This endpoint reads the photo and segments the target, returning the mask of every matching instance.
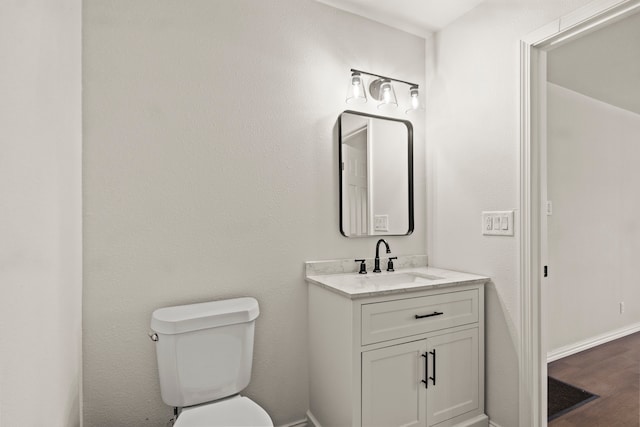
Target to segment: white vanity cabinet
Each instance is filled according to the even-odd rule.
[[[307,416],[315,427],[371,426],[390,427],[396,426],[437,427],[460,426],[487,427],[488,419],[484,412],[484,280],[475,280],[427,289],[386,292],[381,296],[373,292],[365,296],[344,294],[310,280],[309,294],[310,408]]]
[[[364,352],[362,354],[362,426],[434,426],[478,409],[480,403],[478,329],[472,328],[425,339]],[[417,378],[426,383],[418,383]]]

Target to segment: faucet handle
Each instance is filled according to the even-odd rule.
[[[393,260],[398,258],[396,257],[389,257],[388,262],[387,270],[388,272],[392,272],[395,271],[394,268]]]
[[[359,262],[361,263],[360,266],[359,274],[367,274],[365,259],[356,259],[355,262]]]

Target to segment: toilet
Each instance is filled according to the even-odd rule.
[[[151,328],[154,332],[152,338],[155,342],[162,399],[167,404],[177,409],[178,416],[173,427],[255,426],[273,426],[273,422],[265,410],[250,399],[239,394],[249,384],[251,375],[255,321],[259,314],[259,307],[256,299],[248,297],[155,309],[152,315]]]

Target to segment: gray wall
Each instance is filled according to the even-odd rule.
[[[302,263],[307,260],[373,256],[375,238],[347,239],[339,235],[336,120],[343,109],[350,67],[358,68],[420,83],[424,81],[425,43],[422,39],[309,0],[195,0],[187,2],[175,0],[87,0],[84,9],[84,248],[84,401],[86,426],[163,426],[172,412],[160,399],[154,348],[147,336],[151,312],[158,307],[246,295],[256,296],[262,311],[257,323],[253,379],[245,393],[263,406],[278,425],[303,418],[308,407],[307,380],[306,288]],[[394,254],[418,254],[426,251],[424,118],[415,119],[416,230],[412,236],[389,238]],[[377,113],[371,102],[362,111]],[[405,104],[397,112],[404,117]]]

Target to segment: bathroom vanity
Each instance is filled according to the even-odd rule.
[[[399,268],[394,272],[359,274],[355,272],[340,273],[340,261],[335,261],[333,269],[330,263],[307,263],[307,279],[309,290],[310,407],[307,419],[317,427],[344,426],[460,426],[487,427],[488,419],[484,412],[484,285],[490,280],[486,277],[429,267]],[[351,268],[349,259],[341,264]]]

